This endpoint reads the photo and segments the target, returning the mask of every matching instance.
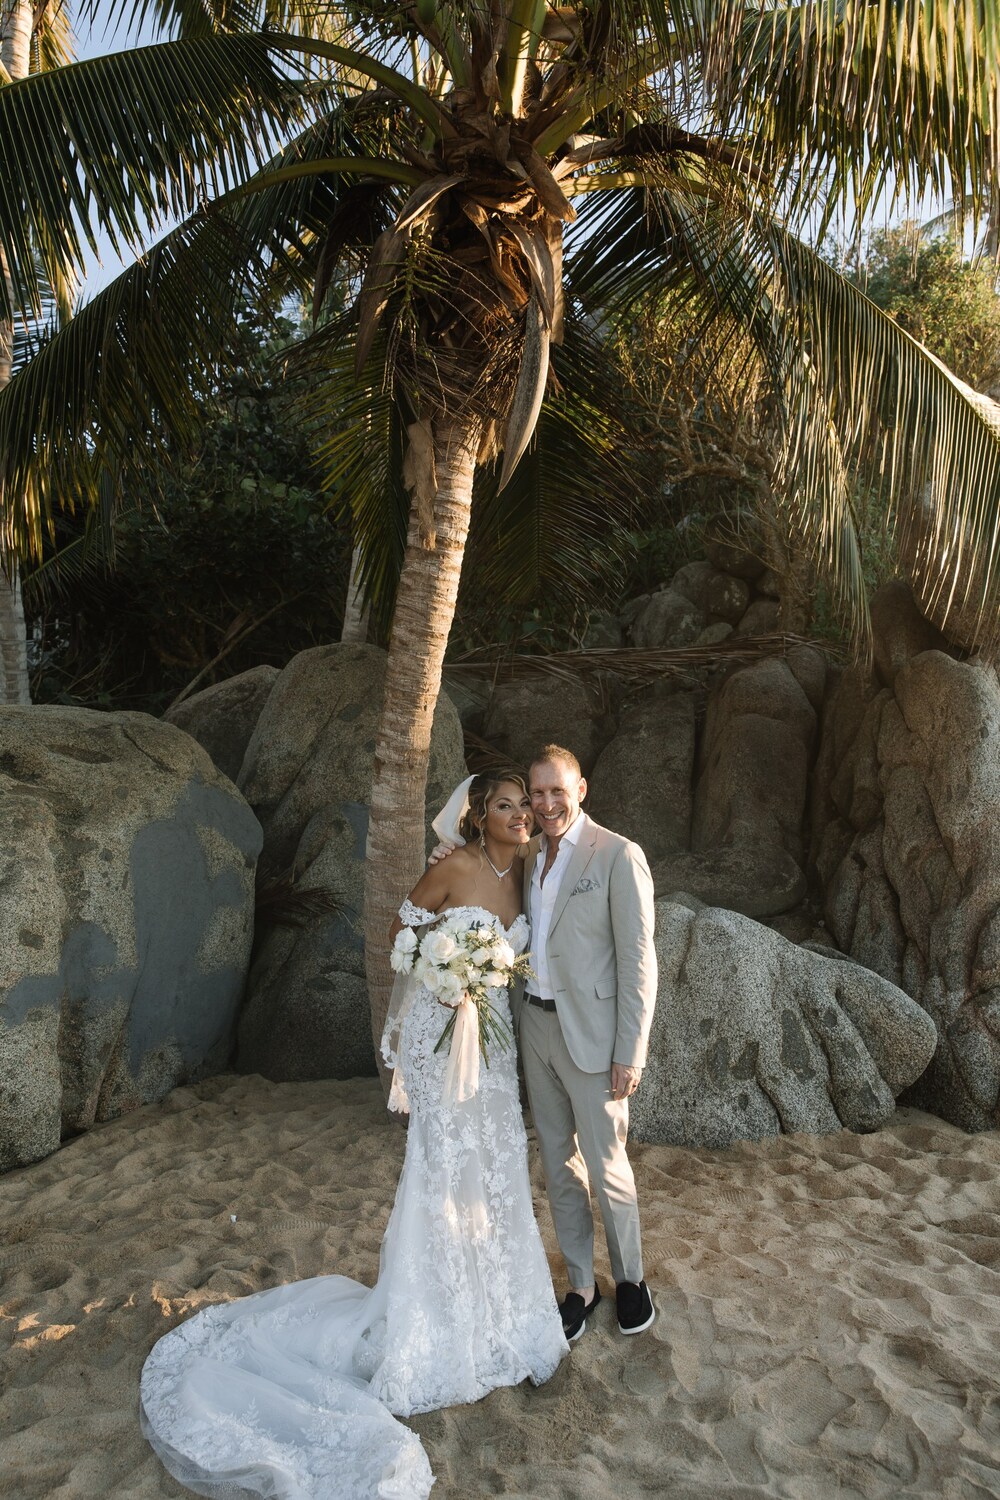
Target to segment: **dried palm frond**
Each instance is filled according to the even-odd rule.
[[[258,928],[276,926],[305,927],[317,919],[329,916],[347,916],[356,917],[357,913],[331,886],[300,886],[294,867],[278,873],[264,864],[258,868],[255,902],[255,923]]]
[[[497,680],[521,679],[532,676],[547,676],[568,679],[612,673],[628,682],[639,684],[670,676],[688,677],[723,666],[783,655],[794,647],[812,646],[829,655],[840,656],[842,651],[828,642],[788,633],[779,632],[757,636],[731,637],[715,644],[656,649],[611,648],[533,655],[522,653],[507,655],[498,652],[476,651],[448,663],[448,674],[464,672],[480,675],[485,671],[493,672]],[[483,741],[482,749],[493,749]]]

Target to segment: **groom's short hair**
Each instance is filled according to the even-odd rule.
[[[575,777],[582,779],[582,769],[579,761],[572,751],[557,744],[551,744],[544,745],[532,759],[530,769],[536,764],[551,763],[563,763]]]

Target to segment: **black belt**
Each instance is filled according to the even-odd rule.
[[[556,1006],[554,999],[540,997],[536,995],[525,993],[523,998],[526,1003],[537,1007],[546,1012],[556,1012]]]

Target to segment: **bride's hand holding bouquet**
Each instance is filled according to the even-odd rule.
[[[500,922],[483,921],[470,928],[467,915],[448,913],[419,939],[410,927],[398,932],[389,959],[394,972],[413,975],[441,1004],[453,1010],[434,1049],[439,1050],[454,1032],[459,1008],[470,1003],[476,1011],[479,1051],[489,1067],[489,1047],[498,1043],[505,1046],[511,1041],[511,1031],[494,1006],[490,992],[508,989],[513,981],[533,977],[528,955],[516,955]]]

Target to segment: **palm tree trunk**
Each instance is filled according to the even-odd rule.
[[[341,638],[341,642],[365,642],[367,638],[369,612],[363,601],[359,579],[360,557],[360,548],[356,546],[353,550]]]
[[[26,629],[19,580],[15,565],[11,563],[11,577],[0,571],[0,705],[30,703],[26,643]],[[0,0],[0,60],[13,81],[27,77],[30,69],[30,50],[33,21],[33,6],[26,0]],[[0,324],[0,390],[8,384],[12,374],[13,325],[4,319]],[[0,252],[0,273],[6,280],[9,300],[12,301],[7,263]]]
[[[0,572],[0,705],[29,704],[30,700],[25,622],[18,577],[16,571],[11,582]]]
[[[33,23],[33,7],[29,0],[0,0],[0,59],[13,81],[27,77],[30,69],[30,51]]]
[[[443,662],[453,617],[469,523],[479,433],[468,425],[439,424],[434,429],[436,488],[433,503],[433,541],[421,539],[427,528],[413,504],[388,653],[383,709],[377,738],[367,849],[365,893],[366,968],[377,1057],[391,988],[388,935],[400,902],[422,873],[425,859],[425,801],[432,723],[440,688]]]

